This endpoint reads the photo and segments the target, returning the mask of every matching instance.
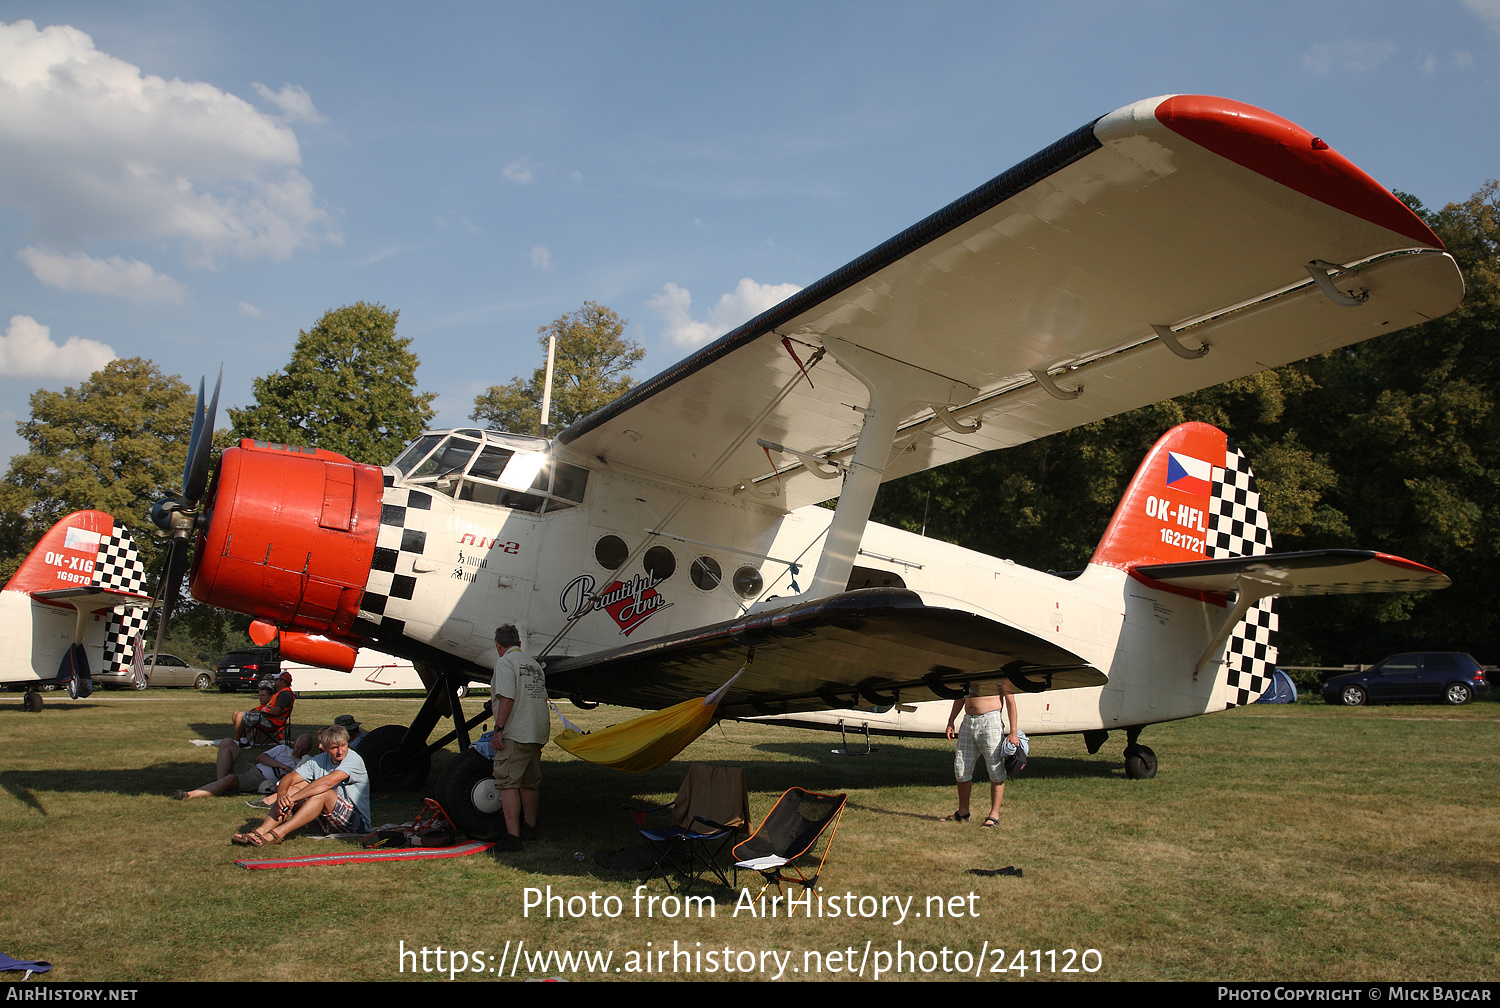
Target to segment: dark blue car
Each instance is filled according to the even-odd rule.
[[[1490,686],[1481,667],[1469,654],[1454,652],[1423,652],[1391,656],[1365,671],[1334,676],[1322,685],[1321,692],[1326,703],[1352,706],[1384,702],[1440,701],[1459,706],[1489,691]]]

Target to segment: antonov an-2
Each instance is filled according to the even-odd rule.
[[[365,645],[417,661],[432,689],[414,724],[375,730],[361,748],[380,780],[413,785],[426,777],[430,753],[487,717],[483,712],[429,745],[434,725],[456,706],[455,684],[489,678],[497,623],[518,623],[555,696],[653,709],[709,693],[745,666],[718,710],[729,717],[952,699],[970,684],[1004,680],[1027,694],[1028,728],[1136,734],[1143,725],[1249,703],[1265,688],[1273,659],[1271,598],[1277,593],[1428,589],[1448,583],[1439,572],[1377,552],[1275,555],[1247,462],[1219,430],[1194,423],[1167,434],[1137,476],[1085,573],[1070,581],[867,521],[880,482],[1031,439],[1438,317],[1462,300],[1462,277],[1434,233],[1393,195],[1305,129],[1257,108],[1219,98],[1179,95],[1141,101],[1102,116],[548,439],[473,429],[426,433],[384,469],[321,450],[247,441],[227,450],[209,486],[209,437],[197,437],[182,495],[159,509],[181,561],[195,540],[189,583],[197,600],[255,616],[293,659],[346,668]],[[471,755],[452,762],[437,791],[471,830],[496,820],[487,762]],[[200,396],[199,431],[213,425]]]

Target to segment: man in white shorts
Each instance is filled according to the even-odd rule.
[[[969,820],[973,772],[980,756],[984,758],[991,784],[991,806],[983,827],[990,828],[997,826],[1006,778],[1003,745],[1007,740],[1017,746],[1020,734],[1014,698],[1007,683],[990,683],[982,686],[971,685],[966,697],[954,701],[946,727],[948,739],[957,738],[954,762],[958,796],[958,809],[944,821],[964,822]],[[955,734],[955,721],[962,709],[965,715],[961,726]]]

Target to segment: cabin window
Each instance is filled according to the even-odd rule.
[[[755,567],[743,566],[736,571],[733,581],[733,586],[736,592],[743,598],[750,599],[758,596],[764,586],[762,575]]]
[[[529,447],[546,448],[546,441],[469,429],[446,434],[427,434],[411,444],[395,463],[409,482],[429,485],[434,491],[463,500],[537,513],[551,512],[570,508],[583,502],[589,470],[551,458],[547,453]]]
[[[693,583],[702,590],[709,591],[717,587],[722,579],[722,571],[719,564],[713,558],[706,556],[699,556],[694,560],[690,570],[690,576]]]
[[[643,566],[654,582],[661,582],[670,577],[675,571],[676,563],[674,554],[665,546],[654,546],[647,550],[643,562]]]
[[[605,535],[597,541],[595,549],[596,560],[601,567],[607,570],[616,570],[625,563],[629,553],[628,547],[624,540],[614,535]]]

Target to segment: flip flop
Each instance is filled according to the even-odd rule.
[[[947,822],[968,822],[971,818],[971,813],[961,813],[957,811],[944,818],[942,821]]]

